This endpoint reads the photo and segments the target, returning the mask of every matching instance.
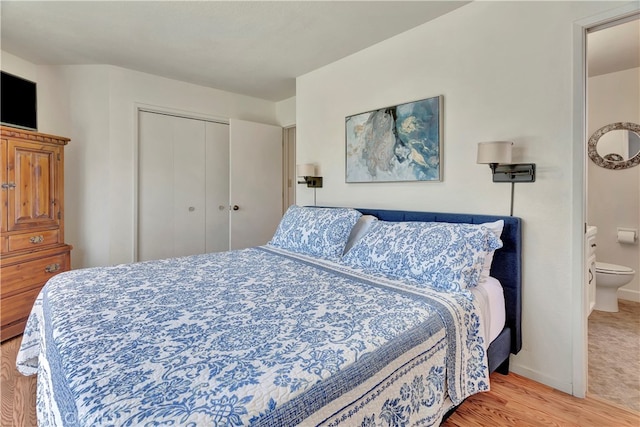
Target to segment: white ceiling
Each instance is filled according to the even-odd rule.
[[[588,72],[589,76],[595,76],[637,67],[640,67],[640,21],[637,16],[636,19],[622,24],[610,27],[588,34],[587,44]]]
[[[1,1],[1,49],[36,64],[108,64],[274,101],[282,100],[295,95],[295,78],[465,5],[468,1],[35,1]]]
[[[468,4],[469,1],[4,1],[0,2],[0,47],[5,51],[37,64],[109,64],[215,88],[274,101],[282,100],[295,95],[295,78]],[[640,20],[631,22],[591,33],[588,40],[588,59],[589,75],[593,76],[640,66]]]

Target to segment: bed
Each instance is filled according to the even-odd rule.
[[[252,425],[261,426],[324,425],[336,426],[436,425],[469,395],[488,390],[490,371],[508,372],[509,353],[517,353],[521,346],[520,319],[520,219],[509,217],[363,209],[289,208],[270,244],[256,248],[164,260],[71,271],[51,278],[37,299],[27,325],[17,362],[20,373],[38,376],[37,416],[41,426],[148,425]],[[490,341],[485,310],[479,303],[478,289],[464,288],[464,283],[481,282],[480,269],[449,268],[453,258],[468,266],[488,261],[481,250],[456,259],[449,244],[433,237],[450,234],[466,252],[471,242],[481,242],[493,256],[489,274],[503,289],[506,309],[503,326]],[[444,259],[447,267],[432,268],[435,262],[407,263],[406,253],[418,256],[443,244],[444,249],[428,259]],[[419,251],[390,249],[403,233],[414,233],[416,243],[432,242]],[[354,232],[364,217],[372,217],[374,225],[353,243]],[[485,224],[502,223],[499,246]],[[432,284],[424,287],[422,277],[438,273]],[[463,289],[443,289],[462,283]]]

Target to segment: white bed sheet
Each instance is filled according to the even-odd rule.
[[[487,347],[500,333],[504,327],[506,319],[504,292],[500,282],[496,278],[488,277],[487,280],[483,281],[476,287],[471,290],[478,302],[484,320],[485,328],[485,334],[488,338]]]

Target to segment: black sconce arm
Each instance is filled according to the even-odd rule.
[[[304,176],[302,181],[298,181],[298,184],[304,184],[306,183],[308,188],[322,188],[323,186],[323,177]]]
[[[492,163],[490,166],[492,170],[493,182],[509,182],[513,183],[518,182],[535,182],[535,176],[536,166],[534,163],[518,164],[498,164]]]

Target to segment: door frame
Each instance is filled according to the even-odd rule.
[[[585,247],[587,187],[586,171],[587,161],[587,61],[587,31],[592,28],[636,14],[640,11],[640,4],[633,2],[574,22],[573,29],[573,127],[572,208],[571,212],[572,250],[572,317],[572,394],[577,397],[585,398],[588,388],[588,323],[584,308],[588,297],[585,282],[585,265],[587,261],[585,255]]]
[[[217,123],[229,125],[229,118],[182,110],[162,106],[140,103],[134,103],[133,122],[135,144],[133,144],[133,213],[134,217],[133,226],[133,258],[134,262],[139,261],[139,238],[138,234],[139,208],[139,148],[140,143],[139,124],[139,114],[142,112],[147,112],[172,116],[188,119],[192,119]]]
[[[296,186],[297,182],[296,171],[296,124],[283,128],[283,202],[282,212],[285,213],[289,206],[296,203]],[[293,138],[290,138],[290,133],[293,129]],[[288,190],[291,186],[292,191]]]

